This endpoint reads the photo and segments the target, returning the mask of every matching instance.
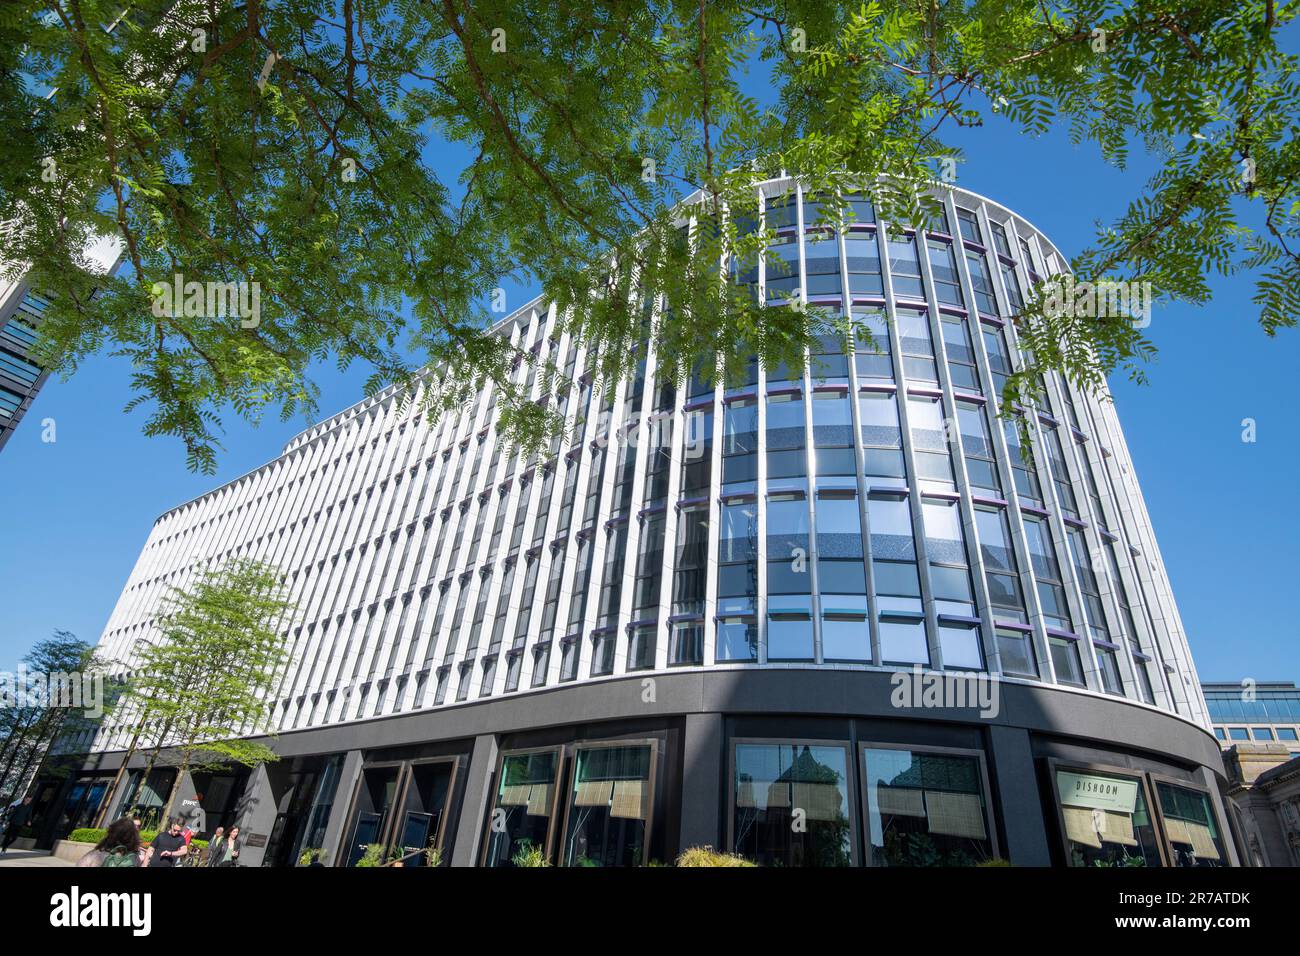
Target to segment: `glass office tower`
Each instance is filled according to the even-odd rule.
[[[371,844],[440,848],[452,864],[510,865],[526,851],[565,865],[629,865],[670,859],[689,845],[725,846],[767,865],[958,865],[1003,858],[1022,864],[1223,865],[1235,860],[1217,787],[1223,771],[1178,612],[1113,405],[1050,375],[1035,407],[1002,408],[1001,385],[1021,360],[1012,317],[1039,280],[1062,273],[1066,260],[1044,235],[1010,210],[973,193],[946,188],[930,228],[893,234],[876,216],[869,190],[848,198],[853,219],[829,224],[794,180],[762,183],[763,215],[777,237],[760,269],[732,276],[773,303],[792,296],[855,321],[857,340],[820,339],[803,372],[753,365],[735,382],[671,381],[648,350],[633,376],[611,391],[595,388],[588,356],[544,300],[528,304],[498,323],[496,333],[567,373],[573,385],[546,395],[534,362],[519,363],[520,380],[566,416],[571,439],[524,459],[499,440],[490,386],[459,413],[430,422],[390,389],[294,437],[277,460],[161,516],[156,523],[100,642],[126,669],[169,587],[186,585],[200,567],[249,556],[281,567],[299,611],[285,631],[293,659],[273,700],[281,760],[249,780],[270,795],[247,825],[295,847],[322,846],[341,865]],[[78,745],[94,754],[92,775],[120,760],[125,737],[109,728]],[[331,759],[330,806],[321,811],[318,768]],[[996,696],[979,708],[948,693],[963,688]]]

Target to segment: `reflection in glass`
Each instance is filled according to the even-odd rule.
[[[1106,867],[1124,867],[1161,866],[1158,841],[1139,779],[1086,771],[1057,770],[1056,784],[1071,866]]]
[[[852,861],[852,838],[845,749],[837,745],[737,744],[735,750],[733,851],[763,866],[849,866]]]
[[[1178,867],[1219,867],[1225,865],[1224,845],[1207,793],[1163,783],[1157,783],[1156,788],[1173,862]]]
[[[557,774],[558,755],[554,750],[535,753],[506,755],[503,759],[494,807],[489,820],[489,839],[485,865],[491,867],[509,867],[514,865],[513,858],[522,851],[546,850],[554,804],[554,790]]]
[[[876,866],[971,866],[993,857],[993,852],[979,761],[976,757],[913,752],[905,750],[864,748],[871,865]]]
[[[565,840],[563,861],[565,866],[637,866],[643,864],[651,795],[650,790],[651,748],[647,745],[589,748],[578,751]]]

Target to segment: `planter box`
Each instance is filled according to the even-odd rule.
[[[35,848],[36,839],[33,837],[22,837],[16,839],[10,847],[11,850],[30,850]]]
[[[67,840],[60,840],[55,842],[52,853],[55,858],[67,861],[75,864],[88,852],[94,849],[96,843],[78,842]]]

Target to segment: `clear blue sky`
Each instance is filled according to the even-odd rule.
[[[1300,426],[1294,392],[1300,361],[1300,333],[1287,330],[1271,341],[1258,329],[1249,276],[1217,283],[1213,302],[1201,308],[1180,305],[1157,310],[1148,333],[1160,350],[1146,387],[1112,381],[1117,406],[1200,673],[1206,680],[1300,679],[1300,628],[1290,593],[1300,561],[1300,519],[1292,505],[1300,462]],[[305,422],[270,420],[256,428],[228,416],[224,451],[216,477],[189,474],[179,442],[142,437],[143,414],[124,415],[130,369],[125,361],[101,356],[85,363],[71,381],[49,381],[0,458],[0,670],[13,668],[32,643],[60,627],[96,642],[156,516],[273,458]],[[1061,131],[1033,141],[997,124],[950,140],[968,152],[957,185],[985,194],[1031,220],[1071,257],[1092,240],[1094,220],[1112,220],[1146,180],[1141,162],[1125,174],[1103,165],[1092,146],[1073,148]],[[360,399],[364,368],[339,373],[329,365],[317,369],[323,416]],[[430,153],[451,180],[463,159],[459,150]],[[57,443],[41,443],[41,420],[57,422]],[[1256,419],[1257,442],[1241,440],[1242,418]],[[527,293],[514,290],[509,307],[521,305]]]

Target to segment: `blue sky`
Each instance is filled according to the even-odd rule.
[[[1145,387],[1114,380],[1111,386],[1199,671],[1206,680],[1300,679],[1300,626],[1289,595],[1300,563],[1300,519],[1290,503],[1300,462],[1300,421],[1295,414],[1294,377],[1300,365],[1300,331],[1284,331],[1271,340],[1258,329],[1249,275],[1216,282],[1213,301],[1203,307],[1177,305],[1156,310],[1148,335],[1160,350]],[[128,363],[99,355],[85,363],[70,381],[50,380],[0,456],[0,668],[11,669],[33,643],[61,627],[96,642],[157,515],[271,459],[307,422],[269,420],[256,428],[230,416],[216,477],[186,472],[183,446],[171,439],[143,437],[144,414],[121,412],[130,397]],[[1092,146],[1072,147],[1062,130],[1031,140],[997,123],[950,140],[967,151],[956,182],[1016,210],[1045,232],[1070,257],[1091,242],[1095,220],[1110,221],[1143,186],[1145,164],[1122,173],[1103,165]],[[366,370],[358,366],[343,373],[326,364],[317,369],[323,417],[359,400]],[[429,156],[453,180],[463,153],[449,149]],[[1242,442],[1242,419],[1256,420],[1256,442]],[[55,420],[58,440],[43,444],[41,422]],[[526,293],[516,290],[509,306],[522,304]]]

